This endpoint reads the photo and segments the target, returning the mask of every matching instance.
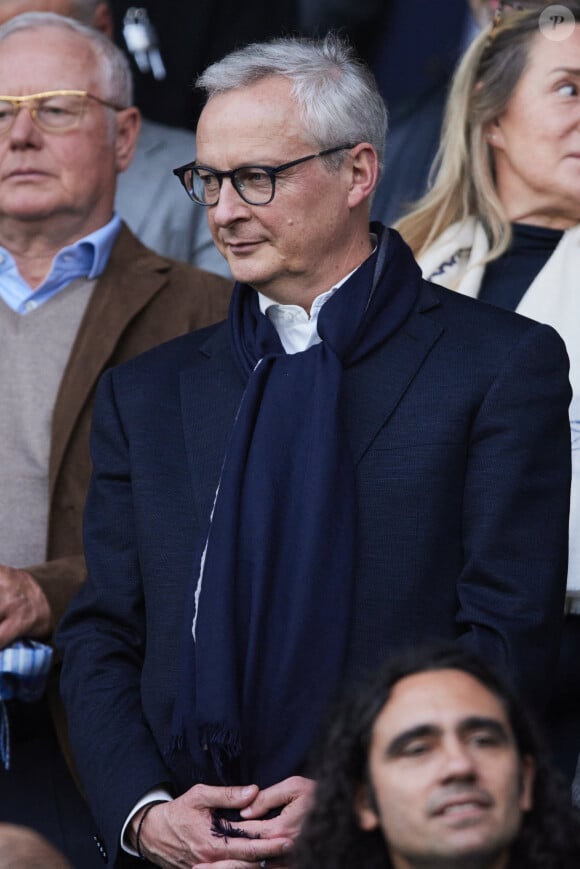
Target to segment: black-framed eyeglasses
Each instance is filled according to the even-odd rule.
[[[122,111],[122,107],[96,96],[84,90],[72,90],[68,89],[42,92],[23,96],[0,95],[0,138],[8,133],[12,127],[20,110],[24,107],[29,109],[33,122],[43,131],[51,133],[65,132],[77,126],[85,112],[87,101],[91,100],[99,104],[112,109],[117,112]]]
[[[179,179],[191,200],[200,205],[208,207],[218,204],[223,178],[229,178],[235,190],[247,204],[259,206],[268,204],[273,200],[275,193],[276,177],[279,173],[305,162],[341,151],[351,149],[355,145],[344,145],[327,149],[274,167],[261,165],[245,165],[229,171],[221,171],[193,162],[177,168],[172,171]]]

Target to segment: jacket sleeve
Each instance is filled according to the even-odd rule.
[[[459,578],[457,619],[463,641],[488,660],[505,664],[506,672],[516,674],[518,686],[539,713],[547,701],[558,654],[563,618],[567,565],[569,501],[571,469],[570,431],[568,413],[571,392],[568,377],[568,359],[563,341],[550,326],[532,325],[512,349],[490,387],[474,419],[470,439],[463,508],[464,567]]]
[[[170,778],[143,715],[140,690],[145,646],[145,613],[132,504],[131,479],[128,444],[116,406],[113,384],[113,374],[110,370],[103,377],[97,390],[91,439],[93,474],[86,503],[84,544],[89,576],[66,613],[56,636],[56,643],[63,655],[61,690],[66,710],[73,756],[95,820],[105,841],[110,863],[114,865],[123,824],[131,809],[145,792],[170,782]]]

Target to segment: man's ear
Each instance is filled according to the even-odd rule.
[[[116,164],[118,172],[124,171],[129,165],[131,161],[136,147],[137,141],[141,126],[141,116],[138,108],[133,106],[117,112],[116,129]]]
[[[351,174],[348,205],[352,208],[357,206],[362,202],[369,199],[378,184],[379,170],[378,156],[374,147],[368,143],[360,143],[350,150],[350,166]]]
[[[376,802],[370,788],[367,784],[363,784],[358,787],[354,800],[354,811],[361,829],[368,832],[376,829],[380,824],[379,817],[376,808]]]
[[[525,812],[531,810],[533,806],[533,791],[536,771],[534,759],[529,755],[524,755],[521,764],[521,781],[520,804],[521,810]]]

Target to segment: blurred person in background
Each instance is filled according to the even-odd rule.
[[[438,149],[447,97],[456,63],[483,27],[490,24],[500,0],[446,0],[445,4],[426,4],[421,0],[394,0],[390,5],[381,29],[375,37],[377,43],[373,65],[379,84],[389,110],[389,128],[385,151],[385,170],[373,201],[372,218],[391,226],[428,188],[432,165]]]
[[[115,40],[119,46],[128,47],[125,35],[127,18],[132,15],[145,24],[139,36],[157,48],[164,71],[162,76],[156,75],[146,62],[143,70],[136,61],[135,52],[130,52],[136,91],[136,103],[146,116],[164,124],[195,128],[202,106],[201,96],[193,87],[196,78],[207,66],[235,48],[249,43],[296,32],[298,17],[298,0],[279,0],[275,3],[266,3],[262,0],[219,0],[197,0],[193,6],[190,0],[174,0],[164,4],[156,0],[142,0],[137,4],[129,0],[110,0],[114,22]]]

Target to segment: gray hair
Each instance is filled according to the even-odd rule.
[[[502,18],[498,25],[488,27],[474,40],[458,66],[447,101],[441,141],[431,174],[431,189],[395,226],[403,236],[416,256],[420,256],[449,226],[475,215],[481,220],[489,237],[490,249],[485,261],[496,259],[507,249],[511,240],[511,225],[496,190],[493,151],[485,136],[485,127],[504,112],[529,62],[530,50],[535,39],[540,38],[539,17],[542,6],[522,11],[513,11]],[[568,4],[578,22],[580,10],[577,4]]]
[[[275,39],[269,42],[251,44],[233,52],[207,68],[196,81],[196,86],[205,92],[207,99],[221,93],[243,87],[270,76],[283,76],[290,80],[304,126],[314,145],[321,150],[347,143],[369,142],[376,150],[382,168],[387,124],[386,108],[372,72],[355,54],[352,46],[331,32],[322,41],[293,37]],[[343,155],[331,155],[325,159],[329,165],[338,166],[343,159]]]
[[[51,27],[75,33],[85,39],[91,46],[95,60],[99,68],[99,75],[103,89],[102,98],[122,107],[131,106],[133,99],[133,87],[131,71],[126,56],[107,36],[77,20],[48,12],[27,12],[10,19],[0,27],[0,44],[14,33]]]

